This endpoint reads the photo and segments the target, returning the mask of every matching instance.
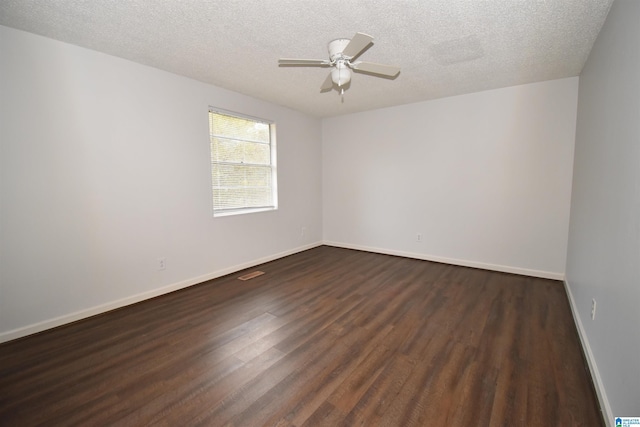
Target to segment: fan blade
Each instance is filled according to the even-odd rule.
[[[329,60],[305,59],[298,59],[282,58],[277,61],[281,65],[297,65],[320,66],[327,66],[331,64]]]
[[[372,42],[373,38],[372,36],[362,33],[357,32],[355,35],[344,49],[342,53],[346,57],[352,58],[357,56]]]
[[[369,62],[357,62],[352,64],[352,68],[355,70],[360,71],[391,77],[395,77],[400,71],[400,67],[388,65]]]
[[[333,84],[331,72],[327,77],[323,83],[321,87],[321,92],[329,90],[333,88]]]

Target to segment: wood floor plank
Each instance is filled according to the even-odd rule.
[[[198,418],[202,414],[228,404],[235,397],[241,395],[243,390],[252,387],[246,386],[283,359],[284,354],[273,348],[263,353],[240,368],[223,377],[217,382],[209,382],[201,387],[193,390],[188,394],[178,394],[173,401],[174,405],[170,408],[166,408],[151,419],[149,424],[152,425],[161,420],[165,419],[172,425],[195,425]]]
[[[327,349],[336,352],[335,337],[327,329],[317,335],[317,340],[313,342],[308,342],[297,348],[273,365],[270,369],[265,371],[246,384],[230,392],[220,403],[210,408],[206,408],[193,419],[193,425],[199,425],[224,424],[228,422],[235,416],[244,412],[256,401],[288,377],[296,372],[304,370],[316,364],[323,354],[319,349]],[[279,399],[278,395],[274,393],[270,398]]]
[[[381,425],[381,419],[387,411],[387,409],[395,400],[401,389],[415,368],[416,362],[401,355],[397,355],[391,358],[382,371],[375,379],[371,385],[352,408],[346,415],[343,421],[345,425],[354,426]]]
[[[344,422],[345,414],[340,411],[328,402],[324,402],[300,427],[330,427],[343,426]]]
[[[180,426],[187,425],[284,426],[547,426],[558,425],[603,426],[602,420],[563,286],[561,282],[322,246],[160,297],[28,337],[0,345],[0,426],[63,425]],[[256,270],[266,273],[247,281],[237,280],[237,276]]]
[[[350,374],[359,368],[361,363],[369,357],[373,350],[381,346],[392,329],[390,325],[372,335],[369,331],[361,330],[360,340],[346,337],[345,341],[349,344],[348,348],[344,349],[342,357],[327,365],[324,371],[317,376],[323,381],[310,381],[299,389],[300,393],[294,401],[296,405],[289,405],[285,406],[288,410],[283,418],[290,421],[294,425],[300,425],[306,422],[313,414],[323,404],[339,385],[343,383]],[[344,331],[339,331],[344,338]]]

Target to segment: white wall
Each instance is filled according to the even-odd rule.
[[[565,268],[578,81],[576,77],[465,95],[326,119],[323,124],[323,217],[325,242],[341,246],[361,248],[467,265],[561,279]],[[422,242],[416,242],[416,233],[422,234]]]
[[[616,0],[612,7],[580,77],[575,158],[567,268],[567,283],[571,293],[579,326],[596,372],[598,384],[610,406],[609,416],[640,416],[640,43],[640,1]],[[596,319],[590,320],[591,298],[597,300]]]
[[[0,26],[0,252],[0,342],[186,285],[321,242],[321,121],[265,102],[111,56]],[[213,219],[212,214],[208,128],[208,105],[274,120],[277,124],[279,207],[278,211]],[[166,256],[167,270],[157,271],[157,258]],[[302,226],[308,230],[304,238],[299,231]]]

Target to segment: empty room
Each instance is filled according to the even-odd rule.
[[[640,426],[640,0],[547,0],[161,1],[0,0],[0,426],[64,425],[261,426]]]

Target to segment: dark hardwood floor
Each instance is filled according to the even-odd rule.
[[[329,247],[319,247],[206,283],[19,340],[0,345],[0,426],[62,425],[144,425],[177,426],[193,425],[282,426],[603,426],[562,283],[553,281]],[[236,280],[238,275],[258,269],[266,273],[249,281]]]

